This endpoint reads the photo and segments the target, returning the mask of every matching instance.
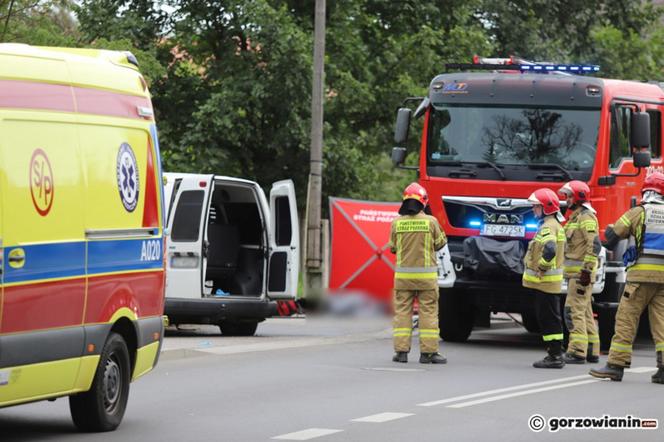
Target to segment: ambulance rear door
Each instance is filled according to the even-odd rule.
[[[294,185],[290,179],[274,183],[270,192],[270,208],[269,241],[270,247],[268,271],[268,296],[272,299],[295,299],[297,295],[299,270],[299,250],[300,244],[299,225]]]
[[[211,185],[214,180],[214,175],[184,174],[166,173],[165,177],[167,182],[166,199],[169,203],[168,212],[168,229],[169,233],[167,255],[167,282],[166,297],[173,298],[190,298],[194,299],[202,297],[203,274],[202,270],[205,266],[205,253],[204,222],[207,218]]]

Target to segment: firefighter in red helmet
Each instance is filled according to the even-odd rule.
[[[532,193],[528,200],[533,204],[533,211],[536,217],[540,219],[539,229],[529,244],[524,263],[523,286],[533,290],[536,314],[548,354],[545,358],[532,364],[537,368],[562,368],[565,364],[562,354],[563,331],[560,311],[564,253],[566,239],[564,230],[561,223],[564,219],[560,211],[560,202],[555,192],[547,188],[543,188]]]
[[[630,366],[632,357],[632,346],[642,312],[648,307],[651,331],[655,344],[658,371],[650,378],[653,383],[664,384],[664,174],[657,171],[647,176],[642,187],[642,200],[640,204],[623,214],[615,224],[608,226],[605,232],[607,248],[613,249],[620,240],[629,238],[630,246],[623,257],[626,262],[627,269],[626,284],[619,305],[615,321],[615,332],[612,339],[607,363],[605,367],[591,370],[590,374],[595,377],[621,381],[624,373],[624,368]]]
[[[590,187],[582,181],[573,180],[566,184],[557,192],[566,199],[568,205],[567,220],[565,231],[567,242],[565,253],[564,276],[568,281],[568,287],[564,311],[564,319],[569,331],[569,343],[567,351],[564,357],[566,363],[577,364],[583,364],[587,361],[594,363],[599,361],[600,342],[592,308],[592,289],[601,245],[598,234],[598,224],[596,212],[590,204]]]
[[[406,363],[411,344],[413,303],[416,297],[419,303],[419,321],[420,363],[444,364],[447,360],[438,353],[440,334],[438,326],[438,271],[436,251],[446,245],[446,238],[436,218],[423,212],[428,205],[428,196],[426,190],[417,183],[412,183],[404,190],[402,206],[399,211],[400,216],[394,220],[391,226],[390,243],[391,252],[396,254],[396,265],[394,281],[394,311],[393,332],[395,355],[392,361]]]

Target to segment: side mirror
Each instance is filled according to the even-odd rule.
[[[638,151],[633,153],[633,163],[634,167],[639,168],[645,168],[650,166],[651,162],[651,155],[650,151],[645,150],[643,151]]]
[[[630,146],[633,148],[650,148],[650,115],[646,112],[636,112],[632,114],[631,119]]]
[[[402,147],[394,147],[392,150],[391,158],[394,166],[396,167],[404,163],[406,155],[406,149]]]
[[[394,135],[394,140],[396,145],[400,147],[405,147],[409,132],[410,122],[412,110],[408,108],[399,108],[397,115],[396,125]]]

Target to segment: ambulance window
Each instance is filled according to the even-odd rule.
[[[286,196],[278,196],[275,200],[276,240],[277,246],[286,246],[290,245],[292,237],[291,215],[290,211],[289,198]]]
[[[194,242],[198,240],[200,233],[200,226],[204,193],[203,189],[193,191],[183,191],[180,196],[174,216],[171,237],[172,241],[177,242]]]
[[[630,135],[631,123],[632,107],[616,105],[613,109],[611,123],[610,150],[610,168],[617,168],[624,158],[631,158],[630,143]]]
[[[661,113],[656,110],[646,110],[650,116],[651,147],[651,154],[652,158],[661,158]]]

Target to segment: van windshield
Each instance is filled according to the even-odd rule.
[[[527,107],[521,106],[468,106],[436,104],[430,113],[427,148],[428,164],[434,175],[452,176],[447,169],[462,166],[467,170],[471,167],[484,168],[486,174],[504,175],[500,179],[517,180],[557,179],[566,180],[572,176],[577,179],[589,179],[596,156],[600,109]]]

